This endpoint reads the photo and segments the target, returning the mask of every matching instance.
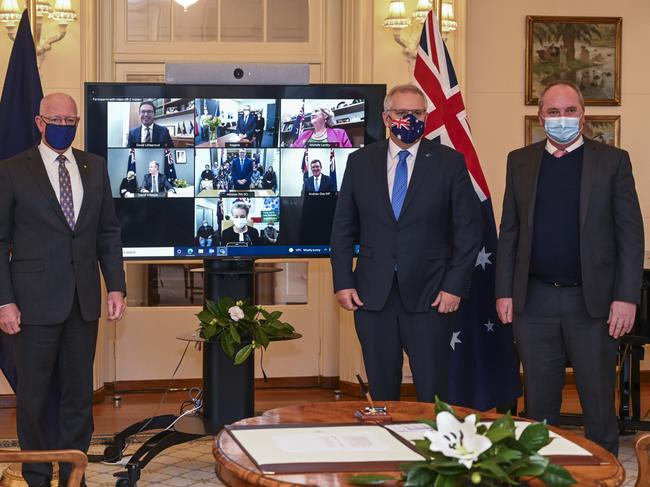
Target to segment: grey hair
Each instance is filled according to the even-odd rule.
[[[334,116],[334,112],[329,108],[321,106],[318,106],[314,109],[319,111],[324,114],[325,114],[326,118],[325,123],[326,127],[330,127],[330,129],[333,125]]]
[[[541,111],[543,107],[543,102],[545,94],[553,87],[561,85],[566,86],[574,90],[578,96],[580,104],[584,113],[585,106],[584,102],[584,98],[579,88],[573,82],[566,80],[556,80],[547,85],[544,89],[539,97],[538,102],[538,110]]]
[[[427,99],[425,94],[420,88],[415,85],[411,84],[401,84],[395,86],[389,90],[385,97],[383,105],[384,113],[391,109],[391,104],[392,98],[395,94],[400,93],[410,93],[415,94],[421,96],[425,104],[425,109],[427,104]]]
[[[234,203],[231,207],[230,211],[232,215],[232,213],[234,209],[242,209],[246,212],[246,217],[248,217],[249,213],[249,207],[245,203],[241,202],[242,201]]]

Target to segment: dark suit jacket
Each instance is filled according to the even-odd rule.
[[[336,188],[332,179],[328,176],[322,173],[318,192],[322,193],[331,192],[336,192]],[[314,182],[314,177],[310,176],[304,183],[304,193],[310,193],[316,192]]]
[[[41,325],[60,323],[66,319],[71,309],[76,291],[83,319],[87,321],[97,320],[100,315],[101,301],[99,275],[100,266],[108,291],[126,291],[122,262],[121,227],[115,213],[105,159],[95,155],[73,149],[83,184],[84,194],[74,232],[68,226],[47,174],[37,146],[0,163],[0,269],[0,304],[16,303],[21,312],[21,321],[26,324]]]
[[[400,216],[396,221],[390,201],[387,174],[387,157],[388,141],[373,143],[353,153],[349,157],[338,198],[331,239],[331,258],[335,291],[348,288],[356,288],[366,310],[380,310],[386,301],[396,272],[403,304],[409,312],[427,311],[440,289],[458,296],[466,296],[482,239],[482,218],[479,201],[473,188],[462,155],[450,148],[422,139]],[[361,245],[356,268],[352,272],[352,261],[356,242]]]
[[[175,147],[167,128],[154,123],[152,132],[152,140],[151,144],[157,144],[163,147]],[[142,125],[140,125],[129,131],[128,140],[128,147],[134,148],[132,147],[142,146],[141,137]]]
[[[628,152],[585,138],[580,194],[580,246],[583,292],[588,312],[594,318],[608,316],[610,304],[614,300],[639,303],[644,253],[643,224]],[[496,274],[496,297],[512,297],[515,312],[522,312],[525,306],[530,265],[538,174],[546,141],[542,141],[511,152],[508,156],[506,185],[498,246]]]
[[[169,181],[164,174],[158,172],[157,184],[158,182],[158,188],[152,189],[152,174],[146,174],[140,187],[140,190],[145,189],[150,192],[162,192],[166,191],[173,190],[173,187]]]
[[[238,117],[236,128],[236,133],[245,135],[247,139],[252,140],[255,128],[256,122],[256,117],[251,113],[246,121],[243,115]]]
[[[251,159],[245,156],[243,167],[243,170],[241,166],[239,157],[237,155],[231,162],[231,176],[232,182],[234,189],[249,189],[250,187],[253,169],[253,163]],[[241,184],[236,182],[241,179],[245,179],[247,183]]]

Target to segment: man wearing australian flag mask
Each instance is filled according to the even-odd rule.
[[[342,307],[355,312],[355,326],[361,345],[371,393],[376,400],[400,400],[403,350],[408,355],[418,401],[434,401],[436,394],[443,400],[447,395],[448,360],[453,319],[462,299],[468,294],[471,276],[482,239],[482,219],[479,201],[473,188],[462,154],[423,137],[427,116],[427,102],[423,92],[414,85],[400,85],[391,89],[385,98],[383,120],[390,133],[389,139],[371,144],[350,155],[338,198],[331,239],[331,258],[336,296]],[[352,263],[356,244],[359,248],[357,264],[353,271]]]

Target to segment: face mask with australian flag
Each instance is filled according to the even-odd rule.
[[[424,122],[418,119],[412,114],[408,113],[405,117],[397,119],[391,118],[391,132],[401,141],[407,144],[413,143],[419,139],[423,135],[425,124]]]

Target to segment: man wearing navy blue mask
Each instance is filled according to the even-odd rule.
[[[511,152],[508,156],[506,186],[500,230],[496,271],[496,306],[500,321],[513,324],[516,343],[524,368],[527,416],[532,419],[558,424],[567,362],[572,366],[583,412],[586,436],[615,454],[618,450],[618,428],[614,402],[615,367],[619,338],[631,330],[640,297],[644,254],[643,224],[628,152],[583,137],[584,101],[578,88],[565,80],[547,85],[539,100],[539,119],[548,139]]]
[[[391,89],[385,97],[383,119],[390,132],[390,139],[368,145],[349,156],[338,199],[331,236],[331,259],[335,292],[339,303],[344,309],[354,311],[356,331],[360,341],[372,397],[381,400],[400,400],[403,352],[407,353],[418,400],[431,402],[438,396],[444,400],[447,396],[448,361],[453,320],[462,298],[466,296],[482,239],[482,214],[462,154],[450,148],[422,137],[427,116],[427,104],[423,91],[412,85],[400,85]],[[359,251],[356,267],[353,271],[354,250],[358,243]]]
[[[39,145],[0,163],[0,322],[0,328],[14,339],[18,380],[17,397],[17,430],[21,449],[42,450],[47,447],[43,426],[50,383],[56,374],[60,385],[59,448],[87,451],[92,434],[93,364],[101,302],[99,273],[100,267],[107,290],[107,319],[120,320],[125,308],[125,284],[120,236],[121,229],[115,213],[105,159],[71,148],[79,121],[75,101],[66,94],[54,93],[43,98],[35,120],[43,139]],[[23,465],[23,476],[30,486],[49,486],[52,474],[51,464],[27,464]],[[60,464],[60,485],[66,485],[70,472],[70,464]]]

